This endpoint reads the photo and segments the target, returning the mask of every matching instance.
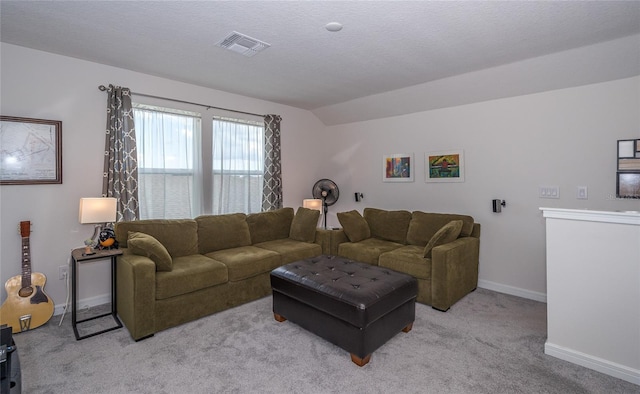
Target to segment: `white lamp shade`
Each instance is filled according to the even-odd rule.
[[[79,208],[79,221],[81,224],[94,223],[107,223],[116,221],[117,199],[107,197],[105,198],[81,198]]]
[[[322,209],[322,200],[320,199],[304,199],[303,202],[303,207],[306,208],[321,211]]]

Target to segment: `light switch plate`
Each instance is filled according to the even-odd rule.
[[[560,195],[559,186],[539,186],[539,198],[555,199],[559,199]]]

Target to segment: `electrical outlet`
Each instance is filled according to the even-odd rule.
[[[59,280],[64,280],[67,278],[68,274],[68,266],[64,265],[60,265],[62,266],[59,266]]]
[[[588,190],[587,186],[579,186],[577,187],[577,191],[576,198],[579,199],[588,199]]]

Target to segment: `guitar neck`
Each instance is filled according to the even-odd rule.
[[[22,237],[22,288],[31,287],[31,275],[32,271],[31,267],[30,244],[29,237]]]

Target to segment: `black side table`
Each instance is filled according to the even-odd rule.
[[[80,340],[121,328],[122,324],[117,315],[116,292],[116,258],[123,253],[121,249],[101,250],[92,250],[93,254],[85,254],[85,248],[79,248],[72,251],[72,272],[71,276],[72,286],[72,325],[76,339]],[[111,282],[112,286],[111,307],[111,312],[92,317],[78,321],[76,320],[77,304],[77,269],[78,263],[86,262],[92,260],[103,259],[106,258],[111,258]],[[116,326],[82,336],[80,336],[77,328],[77,324],[104,317],[109,315],[113,316]]]

